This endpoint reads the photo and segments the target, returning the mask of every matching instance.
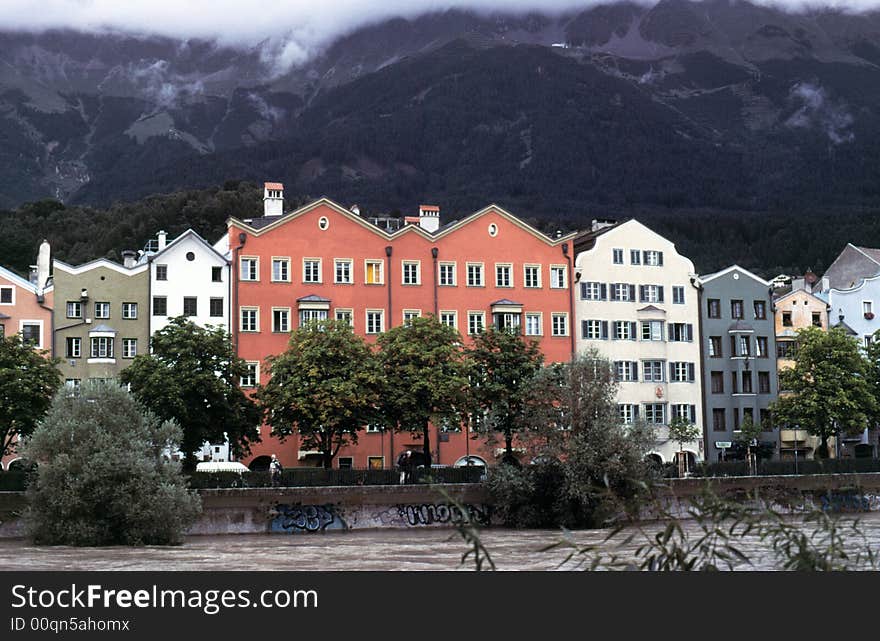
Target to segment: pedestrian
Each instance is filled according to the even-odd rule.
[[[275,454],[272,454],[270,464],[269,466],[271,478],[271,483],[273,487],[279,486],[281,482],[281,474],[283,470],[282,464],[280,462],[277,458]]]

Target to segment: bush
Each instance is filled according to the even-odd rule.
[[[64,389],[56,395],[46,417],[25,445],[26,456],[39,462],[36,477],[28,489],[29,506],[25,513],[26,530],[37,544],[94,546],[105,545],[163,545],[180,543],[186,530],[194,521],[200,510],[200,498],[187,489],[178,464],[167,459],[163,454],[176,445],[181,432],[174,423],[163,422],[139,405],[124,388],[103,384],[83,384],[79,394],[72,395]]]

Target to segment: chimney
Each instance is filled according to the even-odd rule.
[[[264,185],[264,216],[269,217],[276,217],[283,215],[283,184],[279,183],[266,182]]]
[[[163,230],[158,232],[157,236],[158,240],[158,251],[162,251],[166,247],[167,243],[167,233]]]
[[[358,205],[356,204],[355,204],[350,207],[350,211],[354,213],[356,215],[360,216],[360,210]]]
[[[430,233],[434,233],[439,229],[440,223],[440,210],[439,206],[433,205],[419,205],[419,224],[422,229]]]
[[[591,231],[595,232],[595,231],[612,226],[617,222],[613,219],[593,219],[591,222]]]
[[[40,244],[36,269],[36,285],[40,294],[46,286],[50,276],[50,253],[51,255],[50,245],[45,238]]]
[[[124,267],[128,269],[134,268],[137,262],[137,252],[130,250],[126,250],[122,252]]]

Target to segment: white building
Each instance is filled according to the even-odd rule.
[[[666,463],[675,460],[680,445],[669,440],[666,427],[673,417],[682,415],[703,430],[702,380],[699,332],[699,302],[694,263],[677,253],[672,243],[635,220],[618,224],[595,224],[594,230],[575,239],[576,319],[578,352],[594,347],[613,362],[619,382],[618,403],[621,418],[628,423],[641,419],[655,426],[658,438],[652,456]],[[683,446],[691,463],[703,459],[703,442],[701,438]]]
[[[139,259],[150,264],[150,335],[162,329],[176,316],[186,316],[197,325],[204,326],[210,325],[230,328],[229,316],[231,291],[229,263],[226,257],[192,229],[186,231],[169,243],[165,232],[159,232],[156,252],[149,251]]]

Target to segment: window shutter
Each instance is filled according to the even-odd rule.
[[[586,340],[588,333],[588,321],[586,320],[582,320],[582,338]]]
[[[673,330],[674,324],[672,323],[667,323],[667,340],[671,342],[672,341],[674,340],[674,334]]]
[[[633,301],[637,300],[635,298],[635,285],[631,284],[628,286],[629,290],[629,300]]]
[[[633,321],[629,323],[630,327],[629,338],[634,341],[636,340],[637,332],[637,323]]]
[[[613,283],[608,286],[611,288],[611,301],[615,301],[619,300],[617,294],[617,289]]]
[[[600,299],[604,301],[605,300],[607,300],[607,284],[601,282],[600,287]]]
[[[664,301],[664,287],[662,286],[658,286],[658,301],[661,303],[665,302]]]
[[[639,412],[640,408],[638,404],[634,404],[633,407],[633,413],[634,419],[638,419],[640,415]]]
[[[693,325],[691,324],[687,324],[686,327],[686,338],[688,342],[692,342],[693,340]]]
[[[648,263],[648,251],[643,251],[642,254],[643,260],[643,264],[647,265]]]
[[[639,302],[645,302],[646,298],[646,289],[644,285],[639,285]]]
[[[695,424],[696,422],[696,412],[695,405],[689,405],[689,421]]]
[[[663,252],[661,251],[662,252],[658,252],[658,262],[659,266],[663,266]]]
[[[675,381],[675,363],[670,361],[669,366],[669,380],[671,381]]]
[[[608,321],[601,321],[601,337],[604,341],[608,339]]]
[[[695,380],[695,364],[693,363],[688,363],[688,381],[690,382],[694,382]]]
[[[581,298],[582,300],[586,300],[587,296],[587,285],[586,283],[582,283],[580,284]]]

